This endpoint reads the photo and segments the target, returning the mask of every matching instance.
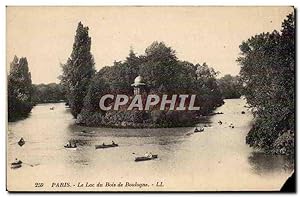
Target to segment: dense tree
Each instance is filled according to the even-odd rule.
[[[167,46],[162,42],[153,42],[150,46],[145,49],[145,54],[138,56],[131,49],[128,57],[122,62],[114,62],[113,66],[102,68],[95,76],[90,84],[88,93],[85,98],[84,107],[78,122],[92,126],[105,125],[109,124],[113,125],[132,120],[138,120],[136,123],[144,122],[157,123],[163,126],[174,126],[190,124],[189,121],[193,121],[197,114],[207,114],[217,107],[223,104],[222,96],[217,84],[216,77],[217,73],[205,63],[203,65],[197,64],[197,65],[184,61],[178,60],[174,50]],[[196,105],[201,107],[201,110],[197,112],[157,112],[153,111],[149,112],[133,111],[103,112],[99,109],[99,101],[102,96],[107,93],[114,94],[120,94],[133,95],[133,88],[131,85],[139,74],[143,79],[146,84],[146,91],[151,94],[169,94],[197,94]],[[172,117],[177,119],[171,121]]]
[[[205,63],[201,64],[197,64],[195,65],[196,71],[195,70],[196,77],[194,88],[196,95],[197,93],[198,103],[201,107],[200,112],[202,114],[208,114],[217,107],[221,106],[224,102],[223,101],[221,92],[219,86],[218,86],[216,78],[218,74],[214,69],[210,67]]]
[[[32,99],[35,104],[40,103],[54,103],[58,102],[65,101],[65,91],[63,86],[59,84],[53,83],[49,83],[51,84],[41,84],[33,85],[33,94]]]
[[[181,93],[184,88],[179,86],[186,85],[186,80],[190,80],[189,83],[191,82],[190,78],[185,70],[184,64],[180,64],[177,60],[175,53],[175,51],[168,47],[162,42],[153,42],[150,46],[146,48],[145,52],[144,61],[140,68],[139,73],[144,79],[147,83],[148,87],[155,93],[160,94],[165,93],[170,94],[177,93]]]
[[[239,76],[232,76],[228,74],[228,75],[223,76],[222,78],[218,79],[218,82],[222,95],[225,99],[240,98],[242,93],[242,84],[239,78]]]
[[[13,60],[10,65],[10,72],[8,78],[8,120],[11,121],[27,116],[30,112],[33,106],[32,101],[32,86],[31,75],[29,71],[27,59],[23,57],[19,59],[15,56]]]
[[[283,23],[281,32],[274,31],[271,33],[263,33],[252,37],[240,45],[241,55],[237,60],[241,65],[240,75],[245,86],[244,91],[248,103],[253,109],[255,117],[255,122],[246,139],[247,143],[254,147],[258,147],[271,152],[279,153],[292,154],[294,150],[295,112],[295,31],[294,14],[289,14]]]
[[[90,81],[93,76],[95,72],[94,65],[94,60],[92,55],[90,51],[91,49],[91,39],[88,33],[89,28],[84,26],[80,21],[79,23],[76,32],[73,48],[70,58],[67,60],[66,64],[62,65],[63,71],[62,77],[60,76],[61,80],[61,84],[65,87],[67,95],[67,99],[73,115],[75,119],[80,112],[83,106],[84,98],[86,96]]]

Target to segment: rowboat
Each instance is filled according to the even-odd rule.
[[[22,147],[25,143],[25,141],[22,137],[18,142],[18,145]]]
[[[135,160],[137,162],[141,161],[145,161],[152,160],[158,158],[158,155],[153,155],[150,157],[144,156],[140,157],[136,157]]]
[[[77,146],[76,145],[72,146],[68,144],[63,146],[65,147],[63,148],[65,148],[69,150],[77,150]]]
[[[18,161],[11,163],[11,167],[12,169],[16,169],[22,167],[22,161],[18,160],[20,161]]]
[[[95,131],[90,131],[82,130],[81,133],[84,134],[95,134]]]
[[[198,129],[197,127],[194,131],[194,133],[201,132],[205,131],[204,130],[203,126],[202,128]]]
[[[105,145],[101,144],[103,145],[95,145],[95,149],[101,149],[114,147],[118,147],[118,144],[111,144]]]

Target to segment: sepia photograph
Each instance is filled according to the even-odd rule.
[[[8,192],[295,192],[296,100],[296,9],[292,6],[12,6],[6,6],[6,97],[7,101],[6,116],[6,188]]]

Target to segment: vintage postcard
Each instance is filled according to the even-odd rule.
[[[295,8],[291,6],[236,7],[166,6],[138,7],[122,6],[109,7],[93,6],[86,7],[38,6],[6,6],[7,106],[6,172],[7,180],[7,191],[12,192],[55,192],[59,191],[78,192],[149,192],[262,191],[295,191],[295,40]]]

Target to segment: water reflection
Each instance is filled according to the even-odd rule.
[[[284,172],[289,172],[293,170],[294,168],[294,160],[292,156],[276,155],[271,155],[260,152],[252,152],[248,158],[248,161],[251,166],[253,171],[257,174],[261,175],[266,174],[271,174],[275,172],[277,173]]]

